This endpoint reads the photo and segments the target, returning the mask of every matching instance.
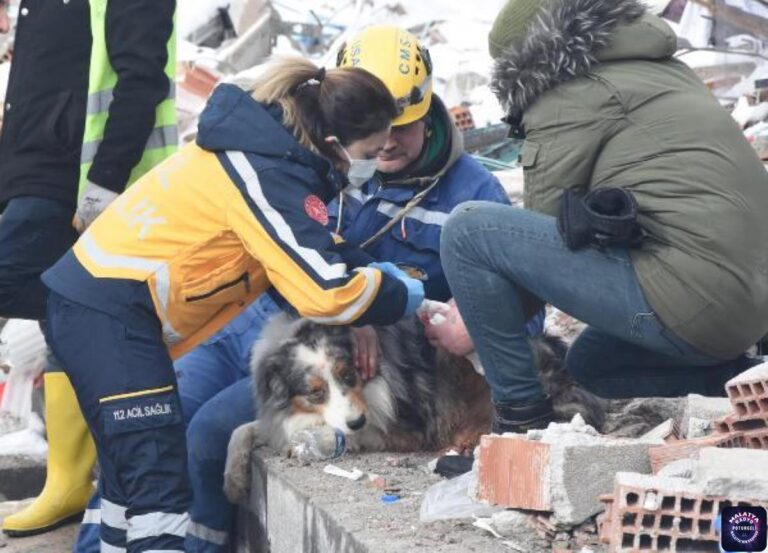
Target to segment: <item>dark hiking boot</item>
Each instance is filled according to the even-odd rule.
[[[551,398],[547,395],[531,403],[521,405],[517,404],[494,403],[494,413],[491,430],[492,433],[500,434],[508,432],[515,433],[524,433],[529,430],[545,428],[548,424],[554,420],[554,413]]]

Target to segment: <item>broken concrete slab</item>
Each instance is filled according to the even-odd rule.
[[[768,451],[737,449],[706,448],[700,451],[698,464],[693,481],[700,486],[705,494],[734,496],[762,501],[768,501]]]
[[[713,421],[721,418],[732,412],[732,406],[728,398],[722,398],[708,397],[695,394],[690,394],[685,398],[680,426],[685,438],[694,438],[703,437],[704,432],[710,433],[714,428],[709,424],[702,423],[701,421]]]
[[[475,496],[478,500],[501,506],[553,512],[552,523],[565,527],[578,525],[603,510],[598,497],[613,490],[614,473],[621,471],[650,472],[649,446],[663,444],[663,440],[624,440],[599,435],[578,416],[570,424],[551,424],[545,431],[532,431],[526,436],[512,434],[483,436],[476,462],[478,478]]]
[[[600,432],[618,437],[638,437],[670,418],[678,421],[682,418],[684,403],[680,398],[638,398],[630,400],[614,400],[610,401],[607,420]]]
[[[669,418],[654,428],[642,435],[640,438],[644,440],[662,440],[666,442],[673,442],[680,439],[678,426],[674,419]]]
[[[716,530],[716,521],[723,507],[738,505],[768,506],[768,473],[764,470],[768,463],[768,452],[737,449],[705,448],[700,451],[698,460],[684,459],[668,465],[663,471],[665,475],[647,475],[632,473],[617,473],[614,494],[601,498],[607,509],[599,518],[601,540],[611,545],[611,551],[636,551],[641,550],[664,551],[719,551],[719,536]]]

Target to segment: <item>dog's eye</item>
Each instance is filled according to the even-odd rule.
[[[307,397],[310,402],[315,404],[324,403],[326,395],[326,391],[321,388],[313,390],[309,393]]]
[[[346,385],[351,387],[355,385],[356,381],[357,375],[355,370],[347,370],[342,377],[342,382]]]

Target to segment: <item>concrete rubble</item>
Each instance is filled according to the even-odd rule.
[[[768,464],[768,451],[746,451],[709,448],[701,451],[700,458],[692,464],[688,477],[674,477],[621,472],[617,474],[613,493],[602,498],[607,510],[598,518],[601,539],[609,544],[611,552],[660,551],[719,551],[719,536],[716,530],[716,519],[723,506],[737,505],[768,506],[768,478],[764,469]],[[750,469],[750,463],[757,463]]]
[[[477,451],[475,497],[480,501],[513,509],[514,515],[498,513],[491,518],[491,525],[501,536],[516,538],[532,525],[549,544],[573,551],[578,547],[600,547],[583,541],[594,536],[588,528],[577,533],[574,527],[598,521],[600,542],[612,552],[659,551],[718,551],[719,536],[714,524],[723,505],[768,505],[768,452],[765,437],[768,432],[768,362],[739,375],[726,384],[727,398],[709,398],[692,395],[679,402],[671,417],[640,434],[634,427],[634,437],[602,436],[577,418],[570,424],[551,424],[548,429],[521,435],[483,436]],[[627,413],[646,413],[657,400],[651,399],[614,404],[630,427],[634,423]],[[493,517],[508,521],[506,534],[493,525]]]
[[[551,424],[544,432],[532,431],[527,435],[491,435],[482,437],[476,464],[478,475],[476,499],[496,505],[538,511],[552,511],[554,523],[568,527],[578,525],[603,510],[598,497],[612,489],[614,473],[621,471],[650,472],[649,447],[664,442],[660,439],[644,440],[617,439],[599,435],[577,415],[571,424]]]
[[[722,416],[723,402],[690,396],[684,416],[689,420],[710,420],[716,433],[672,442],[649,449],[654,475],[621,472],[617,474],[613,493],[601,498],[605,505],[605,512],[598,519],[601,540],[608,545],[611,552],[660,551],[719,551],[719,537],[715,528],[715,522],[722,506],[739,505],[768,506],[768,438],[768,363],[763,363],[725,383],[730,413]],[[721,419],[713,420],[720,413]]]

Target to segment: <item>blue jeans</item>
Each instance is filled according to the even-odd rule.
[[[185,547],[187,553],[224,553],[230,550],[228,541],[233,529],[235,506],[230,504],[223,492],[223,476],[229,439],[235,428],[256,418],[249,364],[251,347],[260,334],[267,319],[279,310],[269,296],[265,294],[219,333],[174,363],[184,420],[187,426],[188,471],[193,494]],[[97,526],[92,523],[99,521],[98,494],[91,500],[74,549],[74,553],[99,553]]]
[[[590,326],[573,345],[566,361],[569,372],[586,387],[606,397],[666,396],[705,391],[710,380],[739,371],[745,364],[743,359],[728,362],[705,355],[664,327],[644,298],[627,251],[619,249],[598,250],[592,247],[570,252],[557,232],[555,218],[514,207],[484,202],[468,202],[456,208],[444,227],[441,242],[441,257],[450,286],[484,367],[494,402],[524,404],[537,400],[543,393],[525,331],[524,305],[544,300]]]
[[[228,444],[232,433],[238,426],[253,421],[256,417],[249,363],[252,345],[259,337],[267,320],[279,309],[268,295],[264,295],[215,337],[178,360],[175,365],[184,415],[187,422],[188,460],[193,497],[185,547],[186,553],[224,553],[228,551],[228,541],[234,530],[235,508],[227,499],[223,492],[223,480]]]
[[[45,320],[48,290],[40,279],[40,275],[57,261],[77,240],[78,235],[72,225],[73,208],[59,201],[33,196],[21,196],[10,200],[0,218],[0,317]]]

